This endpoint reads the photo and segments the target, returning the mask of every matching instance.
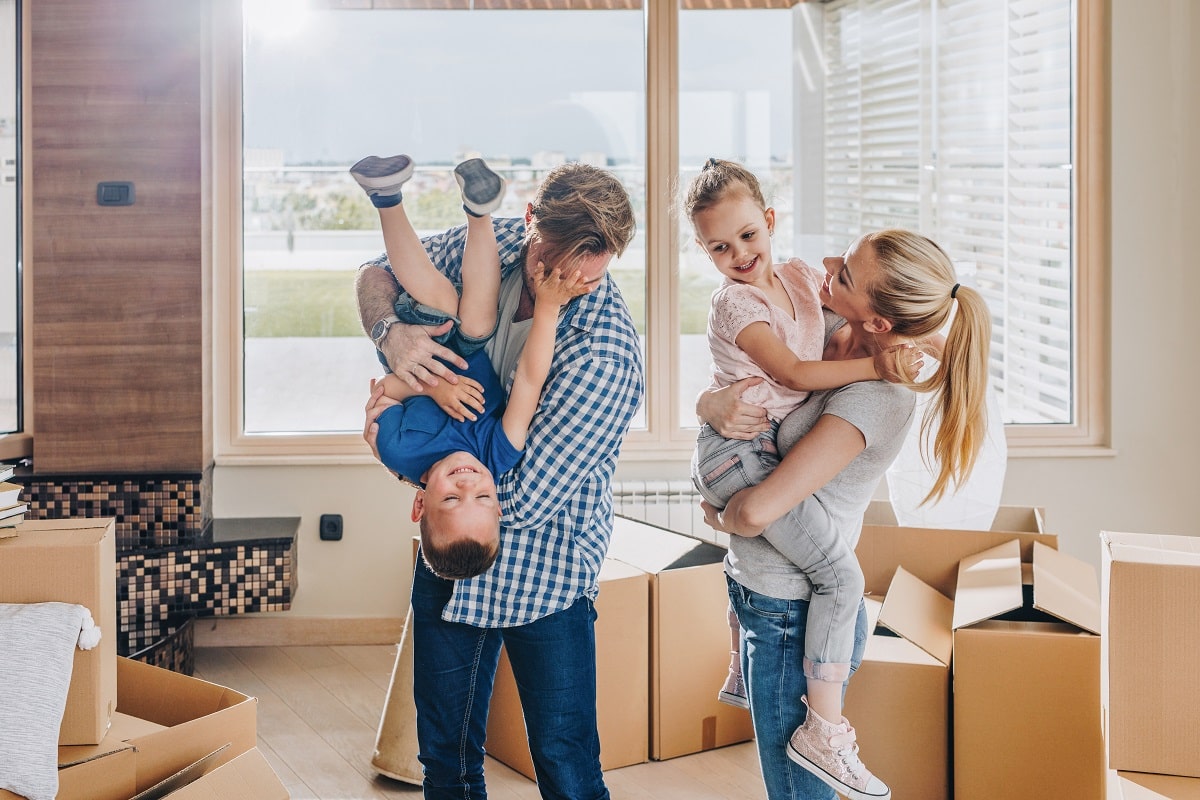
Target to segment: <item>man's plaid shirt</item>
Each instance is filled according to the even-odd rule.
[[[481,627],[506,627],[526,624],[571,606],[580,596],[597,597],[599,572],[611,538],[613,510],[611,484],[622,441],[644,394],[644,372],[637,334],[626,305],[611,276],[606,274],[595,291],[569,302],[559,319],[552,365],[538,409],[529,430],[524,456],[518,465],[497,480],[502,511],[501,551],[493,567],[481,576],[457,582],[442,618]],[[459,284],[466,227],[422,239],[435,266]],[[520,268],[520,250],[525,234],[523,219],[495,219],[503,275]],[[388,268],[385,255],[370,263]]]

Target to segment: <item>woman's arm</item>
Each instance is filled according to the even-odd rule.
[[[717,530],[737,535],[757,535],[835,477],[865,449],[866,441],[861,431],[848,421],[832,414],[823,414],[814,427],[796,443],[773,472],[759,484],[736,493],[721,512],[702,502],[706,523]]]

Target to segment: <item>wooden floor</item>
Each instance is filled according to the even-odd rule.
[[[395,646],[284,646],[276,647],[197,648],[196,676],[258,697],[258,744],[295,800],[376,800],[380,798],[421,798],[420,788],[378,776],[370,765],[376,733],[395,656]],[[752,742],[661,762],[650,762],[604,773],[612,798],[653,798],[657,800],[762,800],[764,793]],[[536,800],[539,796],[535,783],[489,757],[486,768],[489,798],[493,800]]]

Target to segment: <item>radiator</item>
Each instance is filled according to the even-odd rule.
[[[725,547],[728,543],[728,535],[715,531],[705,524],[700,505],[701,498],[690,480],[620,480],[613,483],[614,510],[617,514],[635,519]]]

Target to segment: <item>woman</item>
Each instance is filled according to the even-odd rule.
[[[769,800],[833,800],[832,786],[851,782],[862,769],[852,728],[845,724],[819,727],[806,714],[802,651],[811,586],[787,551],[787,536],[772,535],[775,546],[758,534],[769,527],[796,528],[818,513],[828,518],[853,549],[861,532],[862,516],[879,481],[902,444],[914,415],[915,397],[900,385],[874,381],[817,393],[782,422],[776,438],[783,461],[765,481],[735,494],[722,512],[705,504],[706,520],[715,528],[732,534],[726,566],[731,601],[743,629],[742,658],[762,770]],[[841,257],[825,259],[826,277],[820,293],[826,312],[825,360],[868,357],[893,346],[917,341],[928,348],[955,312],[943,345],[938,341],[941,362],[931,378],[910,388],[934,393],[922,431],[932,431],[929,451],[939,471],[929,499],[936,499],[969,476],[986,432],[986,382],[991,318],[981,295],[957,283],[952,263],[935,242],[907,231],[889,230],[862,236]],[[748,438],[768,427],[765,413],[737,399],[755,378],[700,396],[698,415],[726,438]],[[787,754],[793,730],[831,741],[830,761],[823,776],[792,763]],[[860,604],[852,665],[860,664],[866,636],[866,612]]]

